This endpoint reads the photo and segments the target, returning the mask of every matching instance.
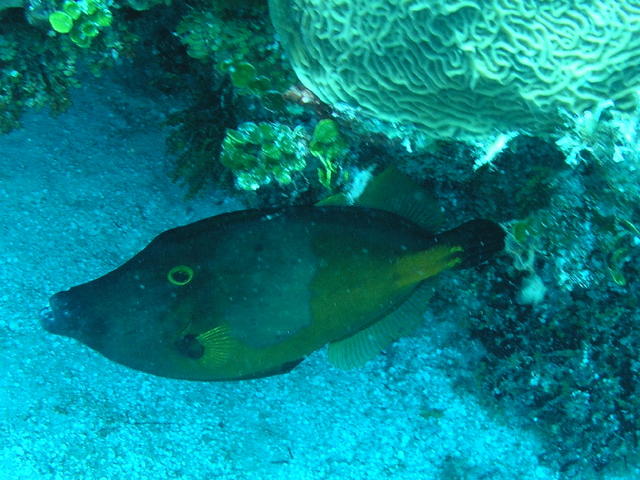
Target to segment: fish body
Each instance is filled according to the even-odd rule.
[[[192,380],[233,380],[260,377],[287,372],[314,351],[329,343],[340,353],[353,348],[379,335],[380,347],[397,337],[402,328],[392,316],[427,280],[444,271],[480,263],[502,248],[504,235],[501,228],[488,220],[475,220],[449,232],[435,236],[416,223],[392,212],[364,206],[304,206],[273,209],[244,210],[216,216],[162,233],[133,258],[105,276],[54,295],[50,301],[51,309],[41,321],[50,332],[75,338],[114,361],[155,375]]]

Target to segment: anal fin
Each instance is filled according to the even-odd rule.
[[[349,337],[330,343],[328,347],[328,358],[331,364],[342,369],[351,369],[360,367],[376,356],[396,340],[413,332],[422,322],[423,316],[427,303],[433,294],[434,288],[434,280],[421,283],[406,301],[390,313],[366,328]]]

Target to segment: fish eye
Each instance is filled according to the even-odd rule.
[[[182,286],[190,283],[194,276],[194,272],[192,268],[188,266],[184,265],[179,265],[170,269],[167,275],[167,278],[170,283],[177,286]]]

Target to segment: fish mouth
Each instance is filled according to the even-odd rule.
[[[49,306],[42,309],[39,318],[41,326],[48,332],[52,334],[73,338],[82,342],[95,349],[101,345],[101,341],[108,329],[106,319],[97,313],[98,311],[90,301],[92,292],[84,286],[79,286],[54,294],[49,300]]]
[[[50,306],[46,306],[41,309],[39,314],[39,318],[40,324],[46,331],[53,333],[55,330],[56,321],[54,316],[53,311]]]
[[[68,291],[57,293],[50,298],[49,302],[49,306],[43,308],[40,312],[39,318],[41,326],[48,332],[57,335],[72,336],[77,329],[77,317],[70,306]]]

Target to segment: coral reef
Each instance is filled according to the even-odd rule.
[[[73,43],[82,48],[89,48],[94,38],[99,35],[104,28],[110,27],[113,19],[113,15],[110,8],[110,2],[106,3],[96,0],[87,0],[83,2],[79,2],[72,0],[66,0],[62,5],[60,9],[54,11],[49,14],[48,19],[51,26],[57,33],[64,34],[68,34]]]
[[[69,42],[60,42],[55,38],[50,37],[46,32],[33,27],[26,22],[20,9],[13,9],[0,13],[3,17],[0,21],[0,132],[7,132],[18,126],[20,117],[25,109],[49,106],[54,113],[62,111],[70,105],[69,89],[77,84],[75,77],[80,54]]]
[[[270,0],[272,19],[300,80],[324,101],[332,105],[346,104],[359,108],[362,114],[381,120],[414,125],[429,137],[473,141],[516,130],[535,135],[552,135],[561,124],[561,114],[579,115],[597,106],[599,102],[611,100],[618,111],[628,112],[636,109],[635,91],[640,81],[637,58],[640,52],[640,5],[634,1],[602,0],[595,3],[587,0],[546,2],[499,0],[444,1],[354,0],[347,2],[335,0]]]
[[[507,251],[497,266],[483,266],[439,287],[432,305],[440,319],[458,318],[458,336],[472,337],[483,349],[483,359],[476,363],[474,393],[506,412],[514,412],[546,440],[548,461],[569,480],[637,464],[640,421],[638,305],[640,232],[638,70],[640,6],[635,2],[469,0],[464,2],[271,0],[272,16],[303,85],[299,85],[275,37],[264,1],[167,4],[154,0],[4,2],[0,2],[0,132],[15,128],[24,109],[48,106],[60,112],[70,103],[69,89],[77,84],[78,72],[86,68],[97,73],[131,55],[136,44],[146,65],[154,62],[153,82],[177,98],[175,110],[167,115],[168,150],[174,157],[171,175],[193,196],[209,184],[235,188],[256,204],[311,203],[332,192],[356,191],[376,167],[392,164],[431,185],[451,227],[477,216],[499,220],[509,232]],[[464,476],[468,467],[449,461],[450,475]],[[601,8],[600,16],[586,14],[589,6]],[[157,28],[138,29],[138,21]],[[421,144],[417,130],[430,141]],[[439,412],[425,410],[425,418]]]
[[[176,156],[172,177],[174,181],[183,183],[187,188],[187,196],[191,197],[200,191],[207,183],[220,178],[225,173],[219,159],[227,128],[235,128],[238,123],[234,106],[233,91],[228,82],[223,81],[217,89],[208,84],[211,75],[205,75],[199,79],[199,86],[195,89],[198,95],[191,99],[191,106],[169,115],[166,123],[172,130],[167,139],[168,152]]]
[[[291,183],[294,173],[303,170],[306,164],[307,149],[303,129],[299,127],[293,129],[282,124],[264,122],[257,124],[250,121],[240,124],[237,130],[227,130],[222,146],[222,153],[219,161],[234,173],[236,180],[236,185],[243,190],[256,190],[274,180],[282,186]]]
[[[234,85],[240,89],[241,93],[258,94],[269,92],[281,92],[295,81],[295,77],[283,56],[280,45],[273,41],[274,33],[269,20],[265,2],[248,2],[240,6],[223,2],[211,4],[206,4],[184,16],[177,26],[176,33],[187,48],[188,55],[196,59],[212,63],[217,66],[221,73],[230,73]]]
[[[533,138],[514,143],[514,149],[504,152],[491,167],[486,167],[465,178],[454,174],[440,178],[436,188],[454,222],[477,215],[502,219],[509,232],[507,253],[500,265],[482,271],[493,280],[480,286],[473,276],[447,286],[440,294],[457,301],[434,302],[433,308],[445,318],[456,317],[486,351],[475,372],[477,393],[482,397],[496,399],[505,415],[521,417],[546,443],[545,461],[559,470],[563,479],[597,478],[605,472],[623,471],[638,464],[637,433],[640,429],[640,395],[634,378],[638,376],[640,335],[634,326],[638,321],[638,290],[640,230],[636,227],[639,174],[633,161],[616,162],[609,158],[595,158],[570,167],[564,163],[565,157],[552,145]],[[437,164],[423,155],[406,161],[416,163],[415,169],[431,165],[424,175],[437,170]]]
[[[307,135],[304,125],[294,131],[285,124],[305,113],[304,109],[296,114],[288,112],[284,93],[296,80],[284,57],[280,45],[273,41],[274,32],[269,20],[265,1],[247,1],[241,5],[231,2],[220,2],[200,5],[181,18],[176,28],[176,34],[185,47],[187,55],[210,72],[208,83],[219,83],[229,78],[229,94],[225,103],[229,108],[232,102],[236,119],[234,126],[219,120],[223,134],[210,136],[207,130],[216,124],[216,114],[203,123],[195,117],[191,108],[171,117],[171,125],[189,133],[176,140],[174,130],[169,139],[170,151],[180,150],[179,166],[175,172],[189,184],[189,194],[195,194],[207,183],[217,182],[227,185],[225,173],[232,172],[236,184],[241,190],[252,191],[269,184],[276,187],[288,185],[294,172],[302,170],[306,165],[307,146],[302,138]],[[198,82],[193,98],[209,98],[207,82]],[[202,112],[206,112],[206,103],[197,99],[196,103],[203,106]],[[220,106],[220,102],[210,99],[213,105]]]
[[[114,16],[121,18],[127,14],[122,9],[112,14],[113,3],[96,1],[76,2],[68,0],[63,3],[33,0],[24,4],[23,8],[0,9],[0,94],[0,132],[7,132],[17,127],[24,109],[48,107],[55,113],[65,110],[70,104],[70,89],[78,84],[79,72],[85,69],[96,75],[118,63],[121,59],[131,55],[140,38],[136,33],[138,23],[134,21],[113,22]]]
[[[329,189],[342,161],[348,153],[348,145],[346,140],[340,132],[338,125],[333,119],[322,119],[316,124],[309,145],[309,150],[311,154],[320,160],[322,167],[318,169],[318,177],[321,184]]]

